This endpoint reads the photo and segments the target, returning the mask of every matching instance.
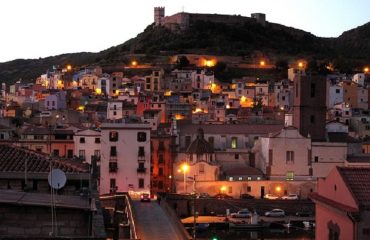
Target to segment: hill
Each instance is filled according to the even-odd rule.
[[[308,32],[272,23],[268,23],[264,26],[254,21],[242,21],[232,24],[211,21],[195,20],[183,31],[172,31],[166,27],[150,25],[136,37],[129,40],[122,44],[97,53],[73,53],[38,59],[20,59],[0,64],[0,82],[12,83],[21,78],[26,81],[34,79],[53,65],[72,64],[76,66],[95,63],[107,66],[127,63],[129,59],[128,54],[143,54],[152,59],[164,54],[176,54],[191,53],[215,55],[221,55],[242,56],[250,60],[257,52],[273,60],[277,60],[283,58],[287,60],[301,58],[333,62],[339,66],[343,65],[347,69],[360,68],[363,63],[370,62],[370,23],[345,32],[339,38],[320,38]]]

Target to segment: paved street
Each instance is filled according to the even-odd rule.
[[[138,233],[138,237],[143,240],[182,240],[183,238],[180,232],[176,227],[176,225],[172,223],[170,218],[168,218],[163,209],[155,202],[147,202],[133,201],[133,205],[136,217],[136,225]]]

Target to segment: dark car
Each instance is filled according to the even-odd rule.
[[[234,198],[228,195],[223,193],[218,193],[220,194],[216,194],[214,197],[214,198],[219,199],[232,199]]]
[[[150,194],[146,193],[144,193],[140,195],[140,201],[143,202],[150,202],[151,201]]]
[[[255,199],[255,197],[251,195],[247,194],[241,194],[240,197],[240,199]]]

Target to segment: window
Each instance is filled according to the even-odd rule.
[[[241,181],[244,179],[241,177],[239,177],[238,180]]]
[[[251,186],[247,186],[247,192],[251,192]]]
[[[158,181],[158,189],[163,189],[163,181]]]
[[[94,156],[100,157],[100,150],[94,150]]]
[[[229,181],[233,181],[233,177],[229,177]]]
[[[315,96],[316,87],[315,83],[311,83],[311,90],[310,94],[313,99]]]
[[[336,93],[339,94],[340,93],[340,89],[336,89]]]
[[[158,163],[164,163],[163,154],[159,154],[158,157]]]
[[[145,142],[146,140],[146,132],[138,132],[137,135],[137,141],[140,142]]]
[[[252,178],[248,176],[247,179],[248,180],[252,180]]]
[[[110,151],[110,156],[112,157],[116,157],[117,155],[117,150],[116,146],[111,146]]]
[[[163,168],[159,168],[158,173],[159,176],[163,176]]]
[[[199,164],[199,174],[204,174],[205,170],[204,168],[204,164]]]
[[[85,143],[85,138],[84,137],[80,137],[80,143]]]
[[[68,158],[72,158],[73,156],[73,150],[72,149],[68,149],[67,152],[67,156]]]
[[[114,104],[113,106],[113,110],[117,110],[117,106]]]
[[[315,122],[315,117],[316,116],[312,115],[311,114],[310,119],[311,124],[314,124]]]
[[[144,164],[145,163],[141,162],[139,164],[139,169],[144,169],[145,167],[144,168]]]
[[[144,179],[143,178],[139,178],[138,180],[138,184],[139,186],[137,187],[141,188],[144,188]]]
[[[286,151],[286,164],[294,164],[294,151]]]
[[[116,116],[117,114],[117,112],[115,111],[113,111],[113,115]]]
[[[95,143],[100,143],[100,138],[95,138]]]
[[[317,156],[314,157],[314,162],[316,162],[317,163],[319,159],[319,157]]]
[[[230,185],[228,188],[228,193],[231,194],[232,194],[232,187]]]
[[[237,137],[232,137],[231,142],[231,147],[232,149],[236,149],[237,147]]]
[[[143,146],[139,146],[138,151],[138,156],[143,157],[145,156],[145,151]]]
[[[235,154],[234,158],[237,159],[239,159],[239,154]]]
[[[117,142],[118,140],[118,132],[116,131],[113,131],[109,132],[109,140],[112,142]]]
[[[164,151],[165,150],[165,146],[163,141],[159,141],[158,148],[159,151]]]
[[[79,150],[79,157],[83,159],[85,158],[85,150]]]
[[[53,154],[53,156],[59,156],[59,150],[58,149],[54,149]]]
[[[111,178],[110,181],[110,186],[111,190],[116,188],[116,179],[115,178]]]
[[[286,175],[286,180],[294,180],[294,172],[292,171],[288,171]]]

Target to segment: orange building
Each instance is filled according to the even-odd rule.
[[[172,192],[173,184],[173,166],[173,161],[175,157],[174,143],[175,137],[165,133],[158,131],[158,133],[151,136],[151,190],[152,194],[156,194],[158,192]]]

